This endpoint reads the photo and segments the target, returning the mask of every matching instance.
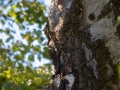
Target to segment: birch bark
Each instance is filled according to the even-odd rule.
[[[55,68],[55,74],[53,78],[53,86],[51,90],[118,90],[120,89],[118,76],[117,69],[118,64],[119,66],[120,58],[120,26],[115,25],[116,20],[118,16],[120,13],[120,4],[119,0],[52,0],[51,5],[49,16],[49,21],[45,29],[45,33],[48,38],[49,54],[52,60],[52,62]]]

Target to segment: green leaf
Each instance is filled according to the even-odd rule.
[[[39,54],[38,57],[37,57],[40,62],[41,60],[41,56]]]
[[[119,15],[116,21],[116,25],[119,25],[120,23],[120,17]]]
[[[30,88],[25,81],[21,86],[23,89],[24,90],[28,90]]]
[[[3,90],[9,90],[9,88],[11,88],[14,84],[11,82],[7,82],[3,84]]]
[[[34,61],[34,56],[35,55],[31,54],[28,56],[28,60],[33,61]]]
[[[44,49],[44,52],[42,52],[44,58],[49,58],[48,52],[48,48],[46,46]]]
[[[5,77],[5,73],[0,73],[0,86],[8,79]]]
[[[0,28],[0,33],[3,32],[2,28],[1,30]]]
[[[14,86],[13,89],[14,90],[23,90],[20,86],[16,85],[18,86]]]
[[[19,70],[23,72],[24,71],[24,67],[22,63],[18,63],[18,66]]]

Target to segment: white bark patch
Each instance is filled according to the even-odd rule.
[[[119,38],[115,35],[116,29],[116,28],[113,24],[113,12],[110,13],[111,18],[108,18],[107,16],[103,19],[102,19],[99,21],[93,22],[93,24],[90,29],[90,32],[92,36],[91,38],[93,41],[98,39],[102,39],[106,41],[105,44],[106,47],[108,47],[110,54],[111,59],[112,57],[113,63],[114,64],[118,64],[120,61],[120,42]]]
[[[62,77],[58,74],[59,75],[56,75],[53,81],[53,84],[57,87],[61,86],[60,85],[61,80],[65,80],[64,79],[68,81],[70,83],[68,84],[69,90],[71,90],[72,86],[74,82],[75,76],[74,78],[73,74],[69,74]]]
[[[96,17],[97,16],[101,13],[100,12],[103,8],[110,0],[83,0],[82,3],[84,10],[83,9],[84,13],[85,20],[88,20],[86,21],[92,24],[94,22],[91,22],[88,18],[88,16],[92,13],[94,13]]]
[[[55,72],[55,67],[56,66],[52,65],[52,73],[54,76]]]
[[[68,80],[69,83],[68,88],[69,86],[69,90],[71,90],[72,86],[74,82],[75,76],[74,78],[73,74],[69,74],[65,76],[61,79],[65,79]]]
[[[96,78],[98,79],[98,74],[97,69],[96,65],[97,67],[97,63],[95,59],[94,59],[90,62],[90,66],[92,66],[94,71],[95,72],[93,72]]]
[[[92,51],[86,47],[86,46],[83,42],[82,44],[82,48],[85,52],[86,57],[87,61],[93,60],[92,59]]]
[[[68,12],[72,4],[73,0],[62,0],[64,1],[61,0],[59,3],[59,0],[52,0],[49,13],[49,20],[50,30],[53,31],[57,28],[55,27],[57,27],[61,26],[59,25],[64,23],[61,23],[61,21],[61,20],[64,21],[65,16]]]
[[[84,17],[88,24],[91,24],[90,31],[90,32],[92,36],[91,35],[91,40],[94,41],[98,39],[106,40],[105,41],[105,46],[109,49],[110,55],[111,59],[112,57],[113,63],[113,64],[117,64],[120,63],[120,41],[119,36],[118,38],[115,34],[116,30],[116,26],[114,24],[115,20],[114,22],[115,15],[114,17],[114,12],[112,11],[103,18],[99,20],[97,20],[97,16],[99,16],[101,12],[104,8],[104,6],[108,4],[111,1],[109,0],[84,0],[82,3],[85,10],[83,10],[84,12]],[[90,21],[88,17],[91,13],[94,13],[95,17],[95,20],[91,21]],[[110,5],[112,6],[112,2]]]
[[[66,9],[70,9],[71,5],[73,1],[74,0],[70,0],[65,4],[67,4],[66,7]]]
[[[87,62],[87,66],[90,67],[92,67],[94,71],[93,72],[96,78],[97,80],[98,78],[98,74],[97,69],[96,65],[97,67],[97,62],[96,61],[93,57],[92,55],[92,51],[86,47],[86,46],[83,42],[82,44],[82,48],[85,52]]]
[[[60,75],[56,75],[56,76],[53,81],[53,84],[57,87],[61,86],[60,85],[61,80]]]
[[[60,15],[61,12],[56,4],[57,3],[53,1],[55,0],[52,0],[51,5],[50,11],[49,14],[49,20],[50,30],[53,31],[53,28],[57,25],[59,21]]]

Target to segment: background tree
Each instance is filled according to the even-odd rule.
[[[43,58],[49,58],[46,51],[47,51],[47,48],[45,42],[45,38],[42,34],[42,30],[41,30],[43,23],[44,25],[46,21],[47,22],[46,10],[45,6],[43,2],[39,0],[0,0],[0,47],[0,90],[37,90],[34,88],[38,88],[40,90],[46,85],[50,82],[51,71],[51,67],[50,64],[47,64],[43,66],[37,67],[36,68],[33,64],[36,58],[40,61],[42,57]]]
[[[120,64],[119,66],[120,58],[120,28],[119,30],[120,25],[116,25],[115,23],[120,13],[120,4],[119,0],[52,0],[52,2],[49,17],[49,21],[45,29],[46,36],[47,36],[49,41],[48,43],[50,50],[49,48],[49,53],[55,67],[55,72],[53,86],[50,90],[118,90],[120,89],[119,80],[120,68],[119,70]]]

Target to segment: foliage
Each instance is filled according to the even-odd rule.
[[[36,56],[38,60],[41,60],[42,57],[47,58],[49,58],[46,52],[47,52],[47,47],[45,47],[45,38],[42,34],[42,30],[41,30],[43,23],[44,25],[46,21],[47,23],[47,17],[45,14],[46,9],[45,8],[44,4],[38,0],[0,0],[0,47],[0,90],[2,87],[2,90],[33,90],[37,87],[41,88],[40,90],[46,85],[50,82],[51,70],[50,64],[47,64],[43,66],[36,68],[32,67],[36,65],[31,64],[35,61]]]
[[[119,25],[120,23],[120,17],[119,15],[116,21],[116,25]]]

